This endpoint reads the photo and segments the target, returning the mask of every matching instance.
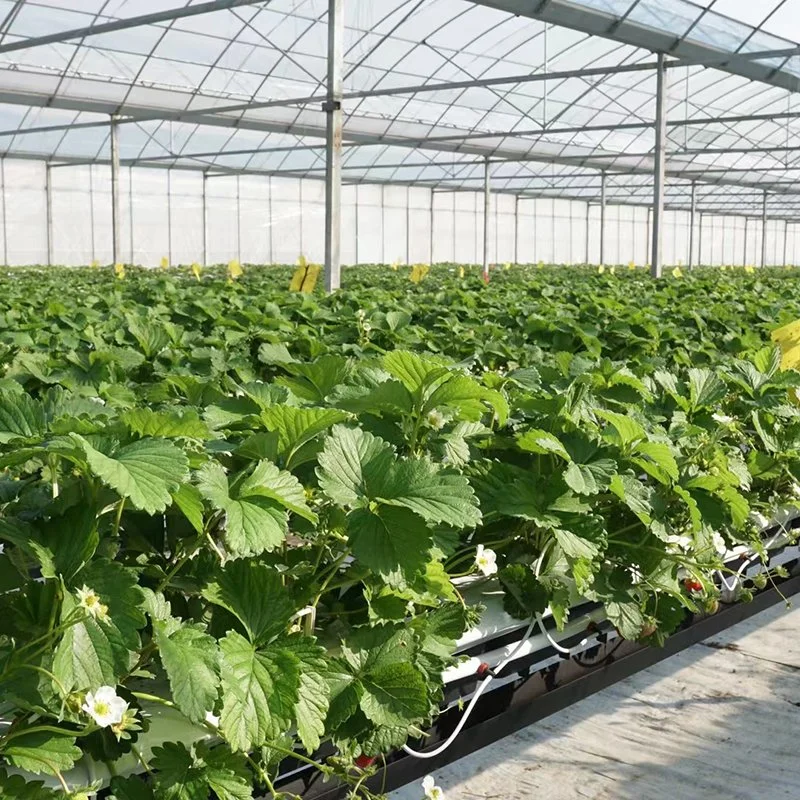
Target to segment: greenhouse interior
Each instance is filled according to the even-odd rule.
[[[790,733],[797,724],[800,666],[792,599],[800,580],[800,0],[0,0],[0,677],[0,800],[470,800],[474,798],[776,798],[795,797],[800,780]]]

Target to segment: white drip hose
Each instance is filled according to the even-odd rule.
[[[540,613],[535,613],[535,619],[541,632],[545,636],[552,647],[558,652],[562,654],[571,656],[579,652],[584,649],[588,642],[588,638],[584,638],[574,649],[566,648],[559,644],[552,636],[545,626],[543,618]],[[538,580],[545,555],[549,546],[545,545],[536,564],[535,571],[535,576]]]
[[[733,592],[736,588],[745,570],[754,562],[760,558],[760,555],[755,553],[746,559],[732,578],[732,582],[729,584],[723,572],[719,569],[717,572],[723,585],[728,592]],[[769,542],[765,544],[765,549],[768,557],[768,552],[787,532],[785,526],[781,526],[782,530],[773,537]]]
[[[434,750],[429,752],[414,751],[405,744],[402,749],[409,755],[421,759],[429,759],[439,755],[451,746],[461,732],[469,718],[478,700],[489,685],[494,679],[494,675],[488,675],[480,684],[473,695],[457,726],[447,740]],[[522,638],[508,656],[504,659],[493,669],[499,674],[513,659],[530,637],[536,622],[532,620]]]
[[[429,759],[438,756],[450,747],[464,728],[477,702],[493,680],[495,676],[490,674],[480,683],[472,697],[457,726],[447,740],[434,750],[427,752],[414,751],[405,744],[402,748],[406,754],[419,759]],[[574,651],[563,647],[555,641],[546,628],[541,614],[537,613],[531,621],[522,638],[508,656],[507,656],[492,670],[497,674],[501,673],[504,668],[515,658],[517,654],[530,638],[536,624],[553,648],[559,653],[572,655]],[[549,545],[545,545],[535,567],[535,575],[538,580],[543,561]],[[588,638],[584,638],[575,649],[576,653],[588,643]]]

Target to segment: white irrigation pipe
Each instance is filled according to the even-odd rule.
[[[495,676],[490,674],[481,683],[476,690],[458,724],[447,740],[434,750],[429,752],[414,751],[405,744],[403,748],[404,752],[413,757],[421,759],[428,759],[436,757],[450,747],[459,735],[469,718],[478,700],[489,685],[493,681]],[[530,637],[536,621],[532,619],[524,635],[509,655],[494,668],[494,672],[499,673],[511,662]]]
[[[551,635],[545,625],[541,613],[536,613],[530,623],[525,633],[514,649],[492,670],[495,674],[499,674],[511,662],[530,639],[535,625],[537,625],[550,644],[557,652],[570,655],[585,648],[589,638],[585,638],[572,650],[561,646]],[[438,756],[450,747],[462,731],[477,702],[496,676],[490,674],[480,684],[473,695],[461,719],[453,732],[446,741],[434,750],[429,752],[414,751],[406,745],[403,746],[404,752],[413,757],[421,759],[428,759]],[[538,580],[544,558],[550,542],[544,547],[535,567],[535,576]]]
[[[588,642],[588,637],[581,640],[581,642],[573,649],[563,647],[553,638],[545,626],[543,618],[540,613],[535,613],[535,619],[541,632],[545,636],[552,647],[559,653],[571,656],[583,650]],[[543,549],[536,564],[535,573],[536,580],[538,580],[543,562],[545,556],[547,552],[548,546],[553,540],[550,541]]]
[[[730,585],[721,570],[716,571],[723,585],[728,592],[733,592],[736,588],[745,570],[754,562],[760,558],[759,553],[755,553],[744,561],[734,576]],[[764,547],[767,554],[767,558],[769,558],[769,549],[773,547],[779,540],[788,534],[786,527],[781,525],[782,530],[773,537]]]

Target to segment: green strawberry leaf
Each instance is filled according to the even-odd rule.
[[[156,621],[153,626],[156,642],[170,685],[174,702],[186,717],[199,724],[205,721],[207,713],[213,710],[217,699],[219,683],[219,659],[217,641],[197,627],[184,625],[171,632],[168,623]]]
[[[224,536],[226,545],[233,556],[239,558],[258,555],[274,550],[282,544],[288,532],[288,515],[282,504],[271,498],[260,493],[261,486],[249,479],[242,483],[238,490],[231,490],[224,468],[215,460],[206,464],[198,473],[198,487],[201,493],[216,509],[225,513]]]
[[[188,476],[188,459],[183,451],[168,441],[153,439],[143,439],[120,449],[110,457],[95,449],[86,439],[73,435],[82,446],[92,472],[121,496],[127,498],[134,507],[150,514],[163,513],[172,502],[172,494]]]
[[[42,731],[27,733],[21,733],[0,747],[0,753],[10,765],[37,775],[44,773],[52,775],[68,771],[83,754],[76,744],[76,737],[66,730],[61,735],[51,731]]]

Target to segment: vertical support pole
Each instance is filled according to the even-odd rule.
[[[689,238],[689,245],[688,266],[691,271],[694,267],[695,263],[694,256],[694,239],[696,208],[696,182],[691,182],[691,202],[690,215]]]
[[[384,263],[389,263],[394,262],[394,255],[390,256],[387,256],[386,248],[387,244],[386,237],[386,208],[385,185],[380,185],[381,203],[380,207],[381,215],[381,233],[380,233],[382,252],[381,253],[381,261]],[[391,262],[389,260],[391,257]]]
[[[45,183],[46,205],[46,238],[47,260],[48,266],[52,266],[53,261],[52,257],[53,253],[53,219],[52,196],[52,186],[51,165],[46,162]]]
[[[698,264],[702,264],[703,232],[703,213],[698,211]]]
[[[745,216],[744,221],[744,247],[743,260],[742,265],[746,267],[748,255],[748,244],[749,220],[747,216]]]
[[[167,169],[167,228],[168,240],[167,257],[170,267],[173,262],[172,250],[173,252],[172,225],[172,190],[171,169]]]
[[[767,256],[767,192],[764,190],[762,206],[762,230],[761,253],[761,266],[762,268],[766,266]]]
[[[8,240],[7,209],[6,204],[6,190],[5,167],[5,157],[0,158],[0,178],[2,194],[1,198],[2,202],[3,230],[3,262],[5,266],[9,265],[8,251],[9,253]]]
[[[208,257],[209,253],[208,240],[208,224],[207,201],[207,186],[208,176],[205,170],[202,174],[203,181],[202,186],[202,251],[203,267],[208,266]]]
[[[240,175],[236,175],[236,207],[237,229],[237,252],[236,257],[237,261],[241,262],[241,255],[242,251],[241,246],[241,207],[240,184]],[[303,208],[302,199],[301,195],[301,200],[300,207]],[[302,180],[301,182],[301,193],[302,191]],[[301,218],[301,225],[302,223],[302,216]]]
[[[303,178],[297,178],[299,201],[298,203],[299,213],[298,217],[299,225],[300,254],[305,255],[305,244],[304,229],[305,227],[303,223],[304,219],[303,208],[304,210],[303,197]]]
[[[515,236],[514,239],[514,264],[518,266],[519,260],[519,196],[515,195],[514,227]]]
[[[656,79],[657,78],[655,132],[653,217],[651,268],[651,277],[656,278],[662,277],[662,265],[663,233],[662,228],[664,212],[664,187],[666,175],[667,109],[667,72],[665,66],[665,57],[663,53],[659,53],[657,57]]]
[[[605,245],[606,197],[606,173],[604,170],[601,174],[601,192],[600,215],[600,264],[605,265]]]
[[[129,183],[129,229],[130,251],[130,263],[133,264],[135,251],[134,248],[134,197],[133,174],[133,166],[128,167]]]
[[[783,251],[783,255],[782,262],[781,266],[787,266],[788,238],[788,220],[784,220],[784,230]]]
[[[114,264],[120,263],[122,258],[121,249],[121,219],[120,196],[120,163],[119,140],[119,128],[116,115],[112,115],[110,140],[111,150],[111,189],[112,211],[112,259]]]
[[[355,245],[355,263],[356,265],[360,264],[359,251],[359,206],[360,184],[354,186],[355,192],[355,235],[356,240]]]
[[[405,259],[405,264],[410,264],[410,250],[411,228],[412,221],[411,206],[411,186],[406,187],[407,192],[406,199],[406,236]]]
[[[430,265],[433,266],[434,260],[434,191],[432,188],[430,191],[430,244]]]
[[[491,198],[491,168],[488,156],[485,160],[484,179],[484,232],[483,265],[483,272],[484,280],[488,280],[489,274],[490,248],[489,236],[490,230]]]
[[[341,283],[341,207],[343,112],[342,107],[344,52],[344,0],[328,0],[327,99],[323,106],[327,118],[326,133],[326,207],[325,230],[325,285],[328,292],[339,290]]]
[[[590,212],[591,204],[587,202],[586,205],[586,218],[585,241],[585,263],[587,266],[590,262]]]
[[[268,263],[271,265],[275,263],[273,249],[273,228],[272,205],[272,191],[271,176],[267,176],[267,202],[268,224]]]
[[[91,253],[91,259],[93,263],[96,259],[96,245],[95,222],[94,184],[94,165],[89,165],[89,197],[90,207],[89,211],[90,229]]]

